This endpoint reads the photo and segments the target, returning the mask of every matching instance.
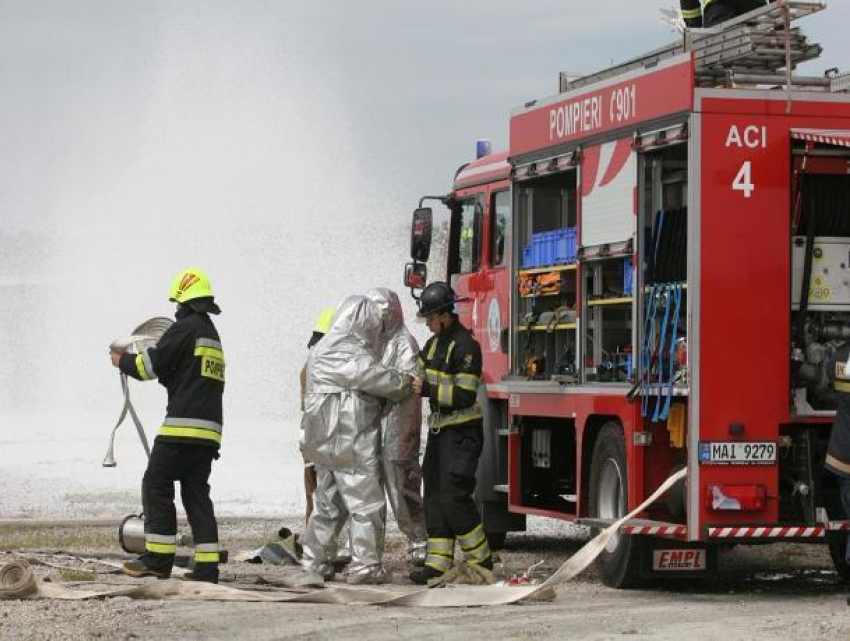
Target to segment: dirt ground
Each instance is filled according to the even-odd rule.
[[[825,547],[783,544],[768,546],[737,546],[722,554],[720,573],[711,581],[683,580],[640,590],[618,591],[603,586],[592,569],[560,588],[553,602],[481,608],[425,608],[300,604],[134,601],[125,596],[97,601],[0,601],[0,639],[77,639],[100,638],[218,639],[345,638],[381,639],[414,638],[561,638],[606,639],[635,636],[657,639],[850,639],[850,614],[845,587],[838,582]],[[120,561],[129,557],[119,549],[114,522],[40,523],[0,522],[0,564],[21,557],[33,560],[38,576],[80,588],[113,587],[134,582],[101,564],[81,561],[68,553]],[[589,539],[587,529],[549,521],[531,520],[529,533],[511,535],[501,554],[501,575],[506,578],[542,560],[539,576],[546,577]],[[264,519],[221,519],[221,540],[231,553],[256,547],[273,538],[281,524],[300,531],[298,518],[275,521]],[[272,590],[271,584],[297,572],[296,568],[232,562],[222,566],[222,584],[249,589]],[[393,580],[385,588],[401,594],[416,589],[408,580],[404,544],[397,532],[389,532],[386,559]]]

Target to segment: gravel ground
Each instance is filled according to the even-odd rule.
[[[499,638],[566,638],[607,639],[630,635],[676,640],[685,635],[697,639],[850,638],[850,618],[844,586],[840,585],[824,547],[784,544],[769,546],[738,546],[722,554],[721,571],[712,581],[678,581],[643,590],[619,591],[603,587],[592,569],[560,588],[554,602],[486,608],[427,609],[305,604],[211,603],[160,601],[134,601],[126,597],[95,601],[0,601],[0,639],[250,638],[254,639],[359,637],[373,639],[442,637],[459,640],[482,635]],[[85,588],[127,585],[135,581],[114,573],[108,566],[67,555],[96,555],[111,562],[130,558],[117,547],[115,523],[87,522],[64,524],[0,523],[0,564],[19,557],[32,559],[38,577]],[[533,518],[529,533],[511,535],[501,555],[501,576],[509,577],[542,560],[540,576],[547,576],[588,540],[588,530],[563,523]],[[300,531],[301,519],[221,519],[221,541],[231,553],[256,547],[273,538],[281,525]],[[267,584],[293,576],[295,568],[231,562],[222,566],[222,583],[250,589],[273,589]],[[386,564],[393,577],[386,589],[401,593],[415,589],[406,578],[407,568],[403,539],[393,530],[387,540]]]

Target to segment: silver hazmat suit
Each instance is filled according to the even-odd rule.
[[[304,563],[307,568],[325,575],[336,554],[337,535],[348,519],[352,559],[348,569],[350,582],[379,580],[383,572],[381,564],[385,526],[386,504],[380,478],[380,421],[384,399],[396,402],[409,395],[411,377],[383,366],[379,358],[387,341],[381,309],[364,296],[352,296],[344,300],[335,314],[330,331],[314,347],[308,357],[304,413],[302,419],[301,449],[305,458],[316,465],[317,487],[314,493],[314,509],[304,535]]]
[[[415,563],[424,562],[426,534],[423,503],[421,491],[422,473],[419,457],[420,453],[422,412],[422,401],[419,395],[411,394],[399,402],[389,405],[381,422],[381,464],[387,497],[400,530],[408,538],[408,552]],[[418,362],[419,346],[404,324],[403,312],[397,294],[389,289],[375,288],[366,293],[366,297],[373,301],[382,311],[387,339],[382,357],[382,364],[386,367],[418,378],[422,376]]]

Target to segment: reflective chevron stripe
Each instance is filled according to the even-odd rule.
[[[469,563],[480,564],[484,563],[491,558],[491,552],[482,523],[466,534],[458,537],[462,549],[466,558]]]
[[[135,365],[141,379],[146,380],[157,379],[147,348],[144,351],[135,356]]]
[[[146,542],[145,547],[147,551],[159,554],[174,555],[177,549],[176,535],[162,535],[146,533],[145,538]]]
[[[211,441],[217,444],[221,443],[222,425],[213,421],[198,419],[187,418],[167,417],[157,433],[161,436],[165,436],[186,438],[190,439]]]
[[[480,404],[476,402],[473,406],[455,411],[445,414],[437,413],[433,413],[429,416],[428,421],[429,429],[436,431],[448,426],[453,425],[480,420],[484,417]]]
[[[194,559],[196,562],[209,563],[218,563],[220,560],[219,543],[206,543],[204,544],[196,544],[194,550]]]

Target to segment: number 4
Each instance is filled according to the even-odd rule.
[[[744,192],[744,198],[750,198],[755,188],[755,186],[752,181],[752,165],[751,161],[745,161],[736,176],[732,183],[732,189],[738,191]]]

